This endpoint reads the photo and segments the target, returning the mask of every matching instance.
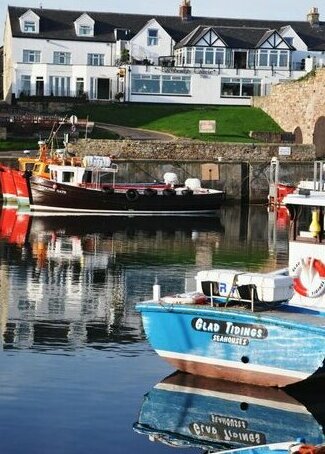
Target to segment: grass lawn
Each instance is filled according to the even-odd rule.
[[[119,103],[103,105],[97,105],[91,103],[76,109],[73,113],[82,118],[88,117],[90,121],[100,122],[153,130],[170,133],[180,137],[209,141],[230,142],[253,142],[249,135],[250,131],[280,132],[281,128],[266,114],[260,109],[250,107],[230,106],[206,106],[159,104],[135,104]],[[199,133],[199,120],[216,120],[216,134],[205,134]]]
[[[34,139],[27,138],[25,139],[16,139],[4,140],[0,140],[0,152],[3,151],[16,151],[28,149],[31,150],[37,150],[38,148],[38,139],[34,138]]]

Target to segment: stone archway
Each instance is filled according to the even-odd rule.
[[[315,124],[313,135],[313,143],[315,146],[316,157],[319,158],[324,158],[325,156],[325,117],[321,115],[317,120]]]
[[[303,144],[303,137],[301,129],[298,125],[294,130],[294,140],[295,144]]]

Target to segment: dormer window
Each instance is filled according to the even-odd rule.
[[[26,11],[23,15],[19,17],[20,28],[21,32],[26,33],[32,33],[37,34],[39,33],[40,23],[40,17],[30,9],[30,10]]]
[[[35,22],[27,21],[25,21],[24,24],[24,32],[31,33],[35,33],[36,31],[36,26]]]
[[[78,19],[76,19],[74,23],[76,35],[81,37],[85,37],[94,36],[94,32],[95,22],[87,13],[83,13]]]
[[[91,36],[92,34],[92,28],[88,25],[80,25],[79,28],[79,36]]]

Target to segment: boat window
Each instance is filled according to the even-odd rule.
[[[63,172],[62,175],[62,182],[73,182],[74,178],[74,172]]]
[[[82,180],[85,183],[91,183],[92,181],[92,172],[87,170],[86,170],[83,175]]]
[[[318,210],[315,208],[308,206],[302,206],[297,213],[296,224],[296,235],[301,238],[313,238],[319,237],[321,242],[324,237],[324,230],[325,226],[324,217],[324,213],[322,209]]]
[[[39,172],[40,166],[40,164],[35,164],[34,167],[34,172]]]
[[[33,171],[34,167],[34,163],[25,163],[25,170],[29,171]]]

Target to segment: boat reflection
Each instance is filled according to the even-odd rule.
[[[176,372],[164,379],[150,390],[144,397],[138,420],[134,425],[134,431],[149,436],[150,440],[164,443],[174,446],[198,447],[207,450],[223,450],[243,448],[290,441],[294,442],[303,437],[311,444],[324,443],[325,437],[321,424],[324,420],[325,408],[324,381],[313,386],[313,392],[308,393],[302,386],[287,390],[234,383],[215,379],[210,379],[180,372]]]

